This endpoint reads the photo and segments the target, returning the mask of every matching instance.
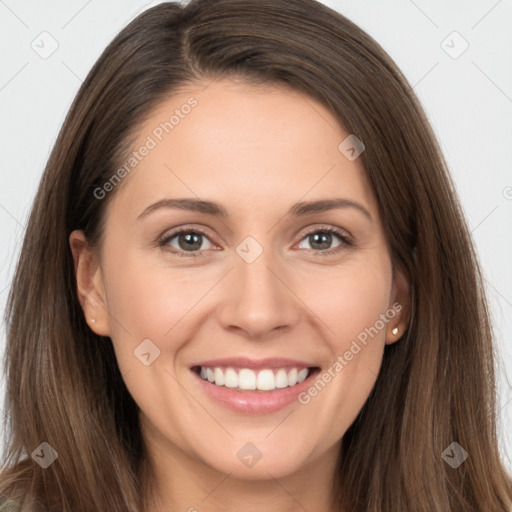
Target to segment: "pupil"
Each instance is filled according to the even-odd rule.
[[[317,249],[328,249],[330,246],[330,244],[332,236],[330,233],[323,232],[321,233],[316,233],[312,235],[311,235],[313,239],[313,243],[310,242],[312,248]],[[314,248],[314,244],[318,244],[317,243],[321,245],[323,244],[323,246]],[[324,237],[324,242],[318,240]]]
[[[185,235],[180,235],[179,240],[179,242],[180,248],[184,248],[186,250],[187,248],[191,250],[196,250],[200,249],[201,245],[201,241],[198,241],[202,235],[198,234],[183,234]],[[183,245],[181,244],[182,240],[183,241],[187,242]]]

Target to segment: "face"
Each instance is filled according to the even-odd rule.
[[[376,203],[360,159],[339,145],[348,136],[329,111],[312,99],[284,88],[255,86],[225,79],[182,89],[159,106],[142,127],[133,148],[138,153],[137,162],[119,183],[101,189],[113,195],[107,209],[104,240],[98,253],[84,247],[82,232],[73,232],[70,240],[77,266],[77,277],[85,314],[93,331],[111,338],[126,386],[139,406],[144,437],[155,457],[179,456],[191,464],[249,479],[286,476],[323,460],[334,461],[344,433],[360,411],[377,379],[385,345],[399,339],[404,323],[402,306],[407,302],[407,283],[392,264]]]

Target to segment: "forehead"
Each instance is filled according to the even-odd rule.
[[[184,86],[158,105],[149,115],[139,130],[132,150],[138,154],[137,160],[124,179],[117,201],[128,201],[139,209],[147,202],[163,197],[207,197],[242,207],[266,207],[273,205],[285,206],[299,201],[348,195],[365,201],[371,210],[377,208],[360,158],[350,161],[339,148],[340,144],[349,135],[327,109],[312,98],[283,86],[259,86],[227,79]]]

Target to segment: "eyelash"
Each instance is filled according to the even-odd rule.
[[[328,256],[336,253],[345,248],[354,246],[354,242],[345,233],[338,229],[330,227],[324,228],[315,228],[305,233],[300,242],[312,234],[317,233],[327,233],[336,235],[340,239],[341,243],[339,245],[332,249],[322,251],[311,249],[315,255]],[[188,233],[199,234],[209,239],[208,235],[200,229],[196,228],[183,228],[181,229],[161,238],[158,242],[158,246],[163,248],[175,237],[184,233]],[[188,252],[165,248],[168,251],[180,257],[196,257],[201,256],[204,251]]]

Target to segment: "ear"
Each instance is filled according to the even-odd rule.
[[[87,322],[92,331],[101,336],[110,336],[110,327],[108,310],[101,269],[97,252],[90,247],[82,230],[74,230],[69,237],[69,242],[73,256],[77,294],[79,299]]]
[[[391,344],[399,340],[403,335],[408,326],[410,318],[411,303],[409,282],[402,271],[395,267],[389,311],[395,311],[394,316],[389,315],[390,320],[387,325],[386,332],[386,344]]]

